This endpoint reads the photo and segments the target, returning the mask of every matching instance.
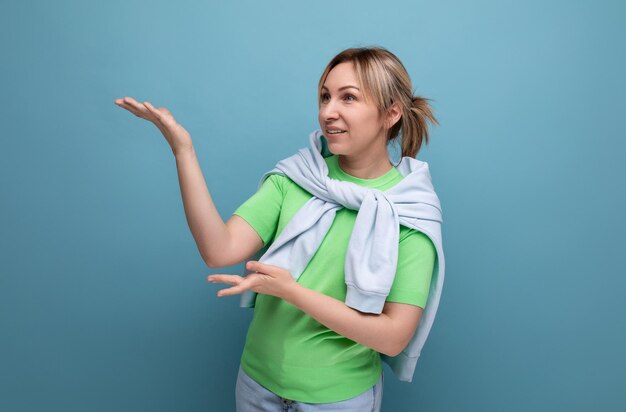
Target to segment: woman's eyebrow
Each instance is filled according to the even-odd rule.
[[[349,85],[339,88],[338,91],[340,91],[349,88],[353,88],[360,91],[360,89],[358,87],[350,85]],[[322,89],[328,90],[329,89],[325,86],[322,86]]]

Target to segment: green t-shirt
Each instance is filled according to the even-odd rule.
[[[378,352],[334,332],[294,306],[279,298],[269,295],[258,294],[241,361],[242,367],[249,376],[266,388],[282,397],[308,403],[326,403],[349,399],[365,391],[376,383],[382,371],[381,359]],[[274,240],[297,211],[313,196],[284,175],[274,174],[267,178],[256,193],[232,213],[244,218],[257,232],[265,245]],[[301,285],[345,302],[346,292],[344,265],[348,244],[358,211],[340,207],[327,234],[298,280]],[[397,269],[391,290],[385,301],[412,304],[423,308],[427,300],[436,253],[435,247],[425,234],[404,226],[400,226]],[[395,168],[375,179],[361,179],[345,173],[339,166],[337,155],[325,157],[331,179],[347,181],[384,191],[401,181],[403,177]]]

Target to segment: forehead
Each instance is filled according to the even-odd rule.
[[[351,85],[352,86],[359,87],[358,80],[355,73],[353,63],[351,62],[343,62],[334,67],[328,74],[323,85],[326,89],[337,89],[343,86]]]

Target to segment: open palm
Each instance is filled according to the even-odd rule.
[[[157,108],[148,102],[140,103],[131,97],[126,97],[115,100],[115,104],[125,109],[139,117],[152,122],[161,132],[175,154],[183,150],[192,148],[192,142],[191,137],[184,127],[177,122],[169,110],[164,107]]]

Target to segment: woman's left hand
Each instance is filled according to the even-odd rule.
[[[298,284],[289,271],[280,267],[262,263],[257,261],[250,261],[246,263],[246,268],[255,272],[243,277],[238,275],[220,274],[214,274],[207,277],[207,280],[213,283],[225,283],[233,286],[229,288],[223,289],[217,292],[217,296],[228,296],[242,293],[247,290],[278,297],[284,299]]]

